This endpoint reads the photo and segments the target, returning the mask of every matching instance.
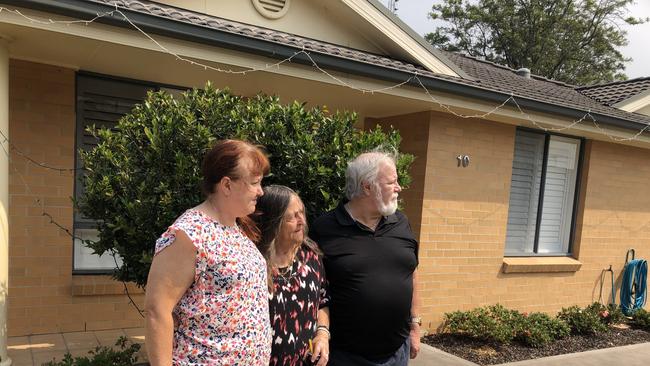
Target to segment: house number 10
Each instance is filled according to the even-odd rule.
[[[467,155],[458,155],[457,158],[458,163],[458,167],[462,167],[461,166],[464,168],[468,166],[470,162],[470,157]]]

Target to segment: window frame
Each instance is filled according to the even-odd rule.
[[[165,89],[184,91],[191,88],[181,86],[163,83],[158,83],[135,79],[115,76],[81,70],[75,72],[75,124],[74,147],[74,165],[76,169],[74,173],[73,192],[74,199],[77,200],[82,195],[81,185],[82,172],[83,168],[80,157],[79,152],[83,145],[83,135],[85,130],[84,119],[85,116],[81,108],[83,107],[80,101],[80,89],[79,84],[80,78],[92,78],[103,81],[127,83],[134,85],[138,85],[153,91],[158,91]],[[77,264],[75,259],[76,239],[76,234],[71,238],[72,242],[72,275],[109,275],[114,273],[116,269],[77,269]],[[73,223],[72,232],[75,233],[79,230],[97,229],[97,224],[81,218],[77,210],[73,210]]]
[[[531,257],[573,257],[575,244],[578,213],[582,188],[582,179],[586,140],[585,137],[571,135],[518,126],[516,129],[515,136],[517,131],[523,131],[544,136],[544,147],[542,165],[542,172],[540,178],[540,189],[536,214],[536,222],[533,248],[533,252],[509,254],[507,252],[507,242],[504,246],[504,257],[512,258]],[[542,217],[544,197],[545,191],[549,148],[551,136],[555,136],[577,140],[580,142],[578,156],[576,176],[572,209],[568,248],[566,253],[538,253],[539,249],[539,235]],[[516,147],[516,142],[513,151],[513,163],[515,157]],[[512,179],[509,186],[512,190]],[[508,224],[506,221],[506,233]]]

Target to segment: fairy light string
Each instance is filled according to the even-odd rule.
[[[160,51],[173,57],[177,60],[205,70],[234,75],[246,75],[251,73],[268,71],[272,69],[279,69],[282,65],[292,62],[297,56],[304,56],[316,70],[340,85],[365,94],[383,93],[413,83],[420,87],[431,102],[435,103],[440,108],[457,117],[465,119],[474,118],[485,119],[505,108],[511,103],[524,120],[536,127],[546,132],[559,132],[569,130],[586,121],[590,121],[594,125],[598,132],[617,142],[628,142],[636,140],[650,128],[649,124],[638,131],[627,137],[614,136],[601,126],[590,110],[581,117],[572,121],[567,126],[557,127],[537,120],[523,110],[513,93],[502,102],[485,113],[471,114],[464,114],[455,111],[452,106],[441,102],[423,83],[419,74],[415,72],[404,81],[388,86],[374,89],[361,87],[346,81],[321,67],[304,47],[288,57],[277,62],[259,67],[246,68],[245,70],[240,70],[221,68],[199,62],[183,56],[167,47],[132,21],[119,7],[116,1],[113,10],[102,13],[98,13],[92,18],[85,20],[81,19],[71,20],[57,20],[50,18],[45,19],[27,15],[17,9],[11,9],[4,7],[0,7],[0,13],[5,12],[17,15],[32,23],[44,25],[56,25],[60,24],[68,26],[80,25],[87,26],[103,18],[119,16],[135,30],[155,45]]]

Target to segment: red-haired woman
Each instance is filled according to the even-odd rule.
[[[152,366],[177,364],[188,365],[268,365],[271,345],[271,331],[269,317],[266,262],[254,243],[259,237],[254,224],[247,216],[255,211],[257,199],[262,196],[261,179],[269,170],[269,161],[260,149],[246,142],[235,140],[225,140],[215,145],[206,155],[202,165],[203,181],[202,188],[206,197],[204,202],[182,214],[156,242],[155,253],[148,279],[145,303],[146,313],[146,339],[149,361]],[[179,323],[174,328],[174,317]]]

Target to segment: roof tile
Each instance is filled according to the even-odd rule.
[[[599,101],[604,104],[611,106],[644,92],[650,89],[650,77],[646,77],[604,84],[601,84],[577,88],[581,93]]]
[[[650,124],[650,117],[639,114],[626,112],[609,106],[614,95],[625,95],[636,92],[640,88],[650,89],[650,78],[646,78],[647,83],[612,86],[608,85],[579,88],[560,82],[533,75],[528,79],[516,74],[514,70],[507,67],[456,53],[440,51],[474,80],[433,73],[417,65],[379,55],[271,29],[265,28],[155,3],[147,0],[85,0],[93,2],[118,6],[134,11],[210,28],[216,30],[291,46],[308,51],[338,56],[347,59],[419,75],[423,77],[451,81],[457,83],[512,95],[554,105],[585,111],[590,111],[629,121]]]

